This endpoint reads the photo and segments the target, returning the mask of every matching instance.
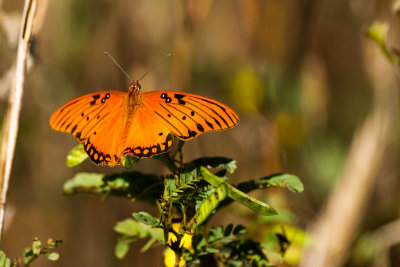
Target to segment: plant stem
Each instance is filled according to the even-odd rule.
[[[24,10],[21,25],[16,64],[15,76],[11,88],[9,99],[9,106],[6,115],[2,131],[0,162],[0,184],[1,188],[0,201],[0,241],[2,235],[4,222],[6,198],[7,194],[13,159],[18,129],[18,125],[25,77],[26,71],[26,64],[29,53],[29,44],[32,32],[33,23],[35,18],[37,7],[36,0],[25,0]]]

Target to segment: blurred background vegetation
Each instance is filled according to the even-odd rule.
[[[212,225],[239,223],[246,224],[259,239],[269,239],[271,228],[280,231],[281,223],[289,227],[288,238],[294,242],[285,255],[285,264],[306,266],[307,259],[316,255],[308,250],[315,241],[324,240],[317,229],[328,217],[332,196],[339,196],[338,209],[360,203],[352,217],[340,212],[334,213],[344,225],[356,225],[346,231],[338,265],[350,266],[400,266],[400,150],[398,108],[399,70],[388,61],[375,43],[364,36],[368,27],[378,19],[388,24],[387,46],[400,51],[399,1],[357,0],[341,1],[291,0],[194,0],[190,1],[140,0],[63,0],[51,1],[41,0],[36,26],[41,25],[31,49],[33,66],[26,80],[17,146],[8,198],[4,236],[0,248],[11,257],[17,257],[36,235],[44,241],[49,237],[62,239],[59,262],[51,262],[40,259],[36,266],[159,266],[163,265],[162,248],[138,252],[143,243],[134,243],[133,249],[125,259],[117,260],[113,254],[117,235],[112,229],[115,223],[138,211],[156,212],[155,208],[140,202],[131,203],[124,199],[110,198],[103,202],[97,196],[84,194],[66,197],[62,193],[62,184],[79,171],[111,172],[124,171],[120,168],[97,167],[89,161],[75,168],[65,167],[65,156],[76,143],[73,137],[53,132],[48,125],[49,117],[60,105],[71,99],[87,93],[112,89],[125,91],[130,82],[102,52],[111,53],[133,78],[138,78],[162,57],[171,52],[175,54],[141,81],[143,91],[167,89],[195,93],[217,99],[238,111],[241,120],[238,126],[228,131],[204,135],[187,143],[184,148],[184,158],[188,160],[203,156],[226,156],[238,161],[238,169],[231,182],[236,183],[278,172],[294,173],[304,181],[305,191],[300,195],[277,189],[253,193],[255,197],[274,205],[281,216],[266,220],[238,206],[227,207],[211,221]],[[16,44],[23,4],[23,0],[2,0],[0,4],[0,114],[6,110],[10,80],[9,71],[15,60]],[[167,173],[156,159],[141,160],[135,168],[146,173]],[[335,188],[345,188],[349,180],[365,193],[353,191],[340,195]],[[352,156],[355,149],[362,156],[374,155],[370,161]],[[363,127],[372,120],[378,123],[369,128]],[[369,142],[380,150],[368,150]],[[370,133],[371,137],[361,138],[362,133]],[[326,226],[334,231],[336,224]]]

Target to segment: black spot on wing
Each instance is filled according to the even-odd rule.
[[[202,125],[198,123],[197,124],[197,129],[202,132],[204,132],[204,129]]]
[[[124,155],[131,155],[140,158],[145,158],[164,153],[168,152],[171,149],[172,145],[172,135],[168,134],[164,142],[160,144],[161,143],[146,147],[137,146],[135,147],[128,147],[124,149],[123,154]]]
[[[182,99],[184,96],[185,95],[179,94],[174,94],[174,97],[177,99]]]
[[[71,134],[73,134],[77,127],[77,125],[75,125],[71,130]]]
[[[214,128],[213,124],[206,120],[205,119],[206,124],[212,129],[214,129]]]

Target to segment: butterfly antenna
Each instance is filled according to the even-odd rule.
[[[148,74],[160,65],[167,57],[172,56],[172,53],[170,53],[166,55],[162,58],[154,65],[143,75],[136,81],[140,81],[142,79]]]
[[[104,54],[108,56],[115,64],[125,75],[130,81],[134,81],[133,80],[127,73],[120,65],[108,52],[104,52]]]

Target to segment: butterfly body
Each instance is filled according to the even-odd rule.
[[[205,132],[223,130],[235,126],[238,122],[238,116],[232,109],[221,103],[212,99],[192,94],[170,91],[156,91],[141,93],[140,84],[135,80],[129,87],[129,92],[109,91],[94,93],[82,96],[68,102],[59,108],[50,118],[50,125],[55,130],[72,134],[83,145],[91,160],[97,164],[114,166],[121,163],[123,156],[128,155],[140,158],[149,157],[167,152],[172,148],[173,135],[183,140],[189,140]]]

